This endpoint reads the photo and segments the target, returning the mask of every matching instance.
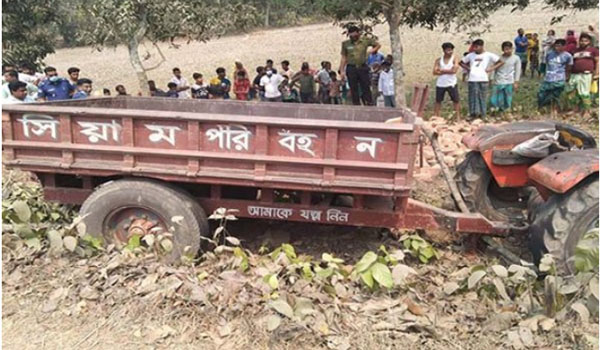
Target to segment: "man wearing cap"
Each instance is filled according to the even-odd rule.
[[[367,58],[369,53],[378,51],[381,46],[375,38],[362,36],[358,27],[352,25],[348,30],[349,39],[342,42],[341,57],[341,61],[339,70],[342,81],[347,76],[350,87],[353,105],[360,105],[359,86],[362,97],[367,105],[373,105],[373,102],[370,88],[369,69],[367,62]],[[368,52],[369,46],[373,48]]]

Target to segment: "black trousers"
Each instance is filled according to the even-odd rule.
[[[370,75],[369,68],[366,64],[360,65],[362,66],[348,65],[346,67],[346,73],[351,93],[352,101],[354,105],[360,105],[361,96],[366,105],[373,105],[372,95],[370,88]],[[359,97],[359,85],[361,94]]]

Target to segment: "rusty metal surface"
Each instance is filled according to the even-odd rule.
[[[556,193],[565,193],[585,178],[595,173],[598,177],[599,165],[599,158],[598,149],[587,149],[580,151],[562,152],[553,154],[531,166],[528,170],[528,176],[536,185],[536,187],[542,186]]]
[[[485,125],[474,131],[462,137],[462,143],[470,149],[482,152],[485,150],[500,146],[514,146],[541,133],[550,132],[554,132],[556,128],[556,123],[552,121],[528,121],[499,125]]]
[[[510,187],[520,187],[528,185],[529,181],[527,171],[530,165],[528,164],[522,164],[502,165],[494,164],[493,159],[493,155],[494,151],[506,147],[505,149],[510,150],[513,146],[498,146],[495,148],[485,150],[481,152],[482,157],[484,160],[494,179],[499,186],[503,188]]]
[[[274,202],[272,198],[260,200],[243,200],[216,198],[197,198],[200,205],[209,213],[221,207],[238,210],[235,215],[239,217],[312,223],[372,227],[412,229],[437,230],[448,232],[479,234],[501,236],[507,235],[512,228],[506,223],[491,222],[480,214],[468,214],[453,212],[434,207],[409,198],[406,207],[395,209],[367,209],[363,207],[341,207]],[[51,187],[44,187],[45,197],[49,200],[72,204],[81,204],[92,191],[88,189],[70,189]]]
[[[389,196],[407,196],[411,186],[413,165],[418,141],[418,127],[411,123],[380,123],[385,120],[403,113],[412,118],[409,111],[360,107],[229,101],[209,101],[127,97],[123,98],[106,98],[4,106],[2,119],[4,164],[37,172],[51,172],[97,176],[135,175],[175,181],[305,190],[313,190]]]
[[[316,119],[325,120],[383,122],[391,118],[404,117],[408,123],[412,123],[414,115],[407,110],[375,107],[313,104],[285,103],[250,101],[177,99],[160,97],[124,97],[104,98],[100,97],[80,100],[67,100],[38,103],[28,105],[63,107],[93,107],[113,109],[144,110],[174,112],[225,114],[241,116],[249,116],[272,117],[291,119]]]
[[[425,109],[427,105],[430,89],[428,84],[415,84],[413,90],[413,94],[411,100],[411,110],[416,113],[417,117],[422,117]]]

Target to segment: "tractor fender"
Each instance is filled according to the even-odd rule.
[[[598,176],[599,166],[599,151],[596,147],[591,149],[562,152],[552,154],[529,167],[527,173],[530,181],[534,183],[539,190],[541,194],[548,193],[547,189],[555,193],[565,193],[590,175],[595,174]]]
[[[489,149],[495,148],[510,149],[516,145],[542,133],[552,133],[556,131],[556,122],[550,121],[527,121],[500,125],[485,125],[462,137],[462,143],[471,150],[482,152]]]

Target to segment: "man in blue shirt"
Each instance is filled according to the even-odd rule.
[[[70,99],[71,95],[74,90],[73,86],[66,79],[59,77],[55,68],[50,66],[43,69],[47,77],[38,87],[39,90],[38,95],[38,99],[51,101],[55,100],[59,100]]]
[[[539,89],[538,94],[538,108],[541,109],[546,105],[550,105],[551,116],[555,116],[559,107],[560,96],[565,88],[565,82],[569,80],[571,69],[574,63],[573,56],[569,53],[565,51],[566,44],[566,40],[562,39],[556,39],[552,48],[546,55],[547,68],[544,80]]]
[[[72,98],[75,99],[84,99],[89,97],[91,93],[92,89],[92,83],[91,79],[83,78],[78,80],[76,84],[77,86],[77,92],[75,92]]]
[[[525,72],[526,70],[528,58],[527,53],[528,43],[528,39],[524,34],[524,30],[521,28],[519,28],[517,37],[514,39],[515,47],[515,54],[520,58],[521,62],[521,72]]]
[[[368,55],[367,64],[371,67],[374,63],[378,63],[380,65],[384,62],[385,58],[383,54],[382,54],[378,51],[374,51]]]

